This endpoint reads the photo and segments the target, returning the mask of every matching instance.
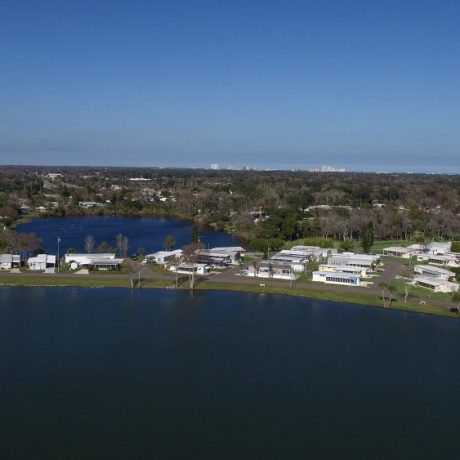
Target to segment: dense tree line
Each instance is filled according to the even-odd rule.
[[[460,176],[450,175],[343,173],[315,173],[292,171],[214,171],[201,169],[75,168],[3,167],[0,173],[0,221],[9,228],[21,214],[21,203],[33,207],[42,206],[47,210],[41,215],[159,215],[192,219],[198,224],[234,231],[248,239],[269,238],[292,240],[302,237],[317,237],[347,242],[360,240],[366,244],[366,233],[377,239],[452,238],[460,233],[459,217],[460,209]],[[78,204],[82,201],[94,201],[100,205],[85,210]]]

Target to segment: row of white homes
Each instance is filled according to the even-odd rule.
[[[33,271],[54,271],[56,264],[56,255],[39,254],[35,256],[28,258],[27,263],[28,268]],[[0,269],[5,270],[20,269],[24,264],[21,255],[15,254],[0,254]]]
[[[82,268],[86,269],[107,270],[113,270],[120,267],[124,260],[121,258],[116,258],[116,254],[112,253],[78,254],[69,253],[65,255],[65,263],[73,270]]]
[[[351,286],[363,286],[363,279],[369,278],[377,269],[380,262],[380,256],[363,254],[357,254],[350,252],[344,253],[330,256],[327,260],[327,264],[320,264],[318,271],[313,272],[312,280],[316,282],[320,282],[328,284],[335,284]]]
[[[413,267],[415,275],[413,279],[413,284],[422,287],[429,289],[435,292],[451,293],[459,291],[459,284],[455,282],[455,278],[456,274],[453,272],[439,267],[428,265],[417,265]]]
[[[248,266],[242,273],[243,276],[292,280],[297,279],[300,274],[306,271],[308,261],[323,262],[328,261],[319,266],[319,271],[314,273],[313,280],[322,282],[349,285],[361,285],[361,279],[369,277],[371,273],[375,272],[380,261],[380,256],[349,253],[338,254],[336,249],[327,249],[311,246],[296,246],[288,250],[282,250],[272,256],[267,260],[253,266]],[[337,279],[343,274],[342,280]]]
[[[427,245],[419,244],[415,244],[405,247],[396,246],[383,249],[383,254],[387,256],[401,257],[402,258],[408,259],[412,257],[416,257],[418,262],[422,262],[447,267],[460,267],[460,253],[451,252],[451,242],[432,242]]]
[[[170,251],[160,251],[146,255],[146,260],[153,261],[160,265],[169,265],[172,271],[176,271],[176,267],[184,261],[184,259],[193,258],[193,264],[200,266],[207,266],[211,269],[220,269],[234,265],[238,265],[241,259],[246,253],[245,249],[241,247],[217,247],[209,249],[198,249],[192,257],[186,257],[181,249]],[[190,266],[186,269],[190,271]]]
[[[337,254],[337,249],[325,249],[315,246],[300,246],[295,246],[288,250],[282,250],[271,256],[268,260],[260,262],[258,264],[246,267],[242,272],[242,276],[256,277],[261,278],[270,278],[284,280],[294,280],[298,278],[301,273],[305,272],[308,262],[313,261],[318,262],[324,260],[332,254]]]

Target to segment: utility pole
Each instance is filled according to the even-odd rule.
[[[57,242],[57,247],[58,257],[57,264],[58,272],[60,272],[60,244],[61,240],[59,236],[58,235]]]

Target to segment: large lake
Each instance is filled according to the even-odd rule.
[[[43,240],[42,246],[45,251],[52,254],[57,253],[57,238],[61,237],[61,254],[71,247],[76,251],[84,251],[84,240],[87,235],[92,235],[96,241],[96,245],[105,240],[111,247],[116,247],[116,236],[120,233],[129,237],[129,254],[135,253],[138,248],[143,247],[149,253],[163,249],[163,244],[168,234],[172,234],[176,238],[177,249],[191,242],[191,221],[156,218],[101,217],[65,217],[63,218],[53,218],[33,219],[26,223],[18,225],[17,230],[21,232],[34,232]],[[233,235],[223,232],[215,231],[211,229],[200,229],[200,241],[208,247],[239,244]]]
[[[194,293],[148,290],[52,288],[4,288],[0,288],[0,458],[5,459],[97,458],[155,459],[180,458],[203,459],[265,459],[320,458],[387,459],[458,458],[460,450],[459,420],[460,344],[459,323],[455,320],[333,303],[267,295],[210,292]]]

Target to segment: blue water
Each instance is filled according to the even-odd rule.
[[[172,234],[176,238],[177,249],[191,242],[191,223],[188,221],[157,218],[100,217],[65,217],[63,218],[56,218],[34,219],[26,223],[18,225],[17,230],[21,232],[35,232],[42,240],[42,247],[48,253],[53,254],[57,252],[57,238],[61,237],[61,254],[71,248],[77,252],[84,251],[84,240],[87,235],[92,235],[96,241],[96,246],[105,240],[111,247],[116,247],[116,236],[121,233],[129,238],[129,254],[135,253],[141,246],[149,253],[163,249],[163,244],[168,234]],[[224,232],[214,231],[210,229],[200,229],[200,241],[205,245],[211,247],[215,246],[234,245],[238,244],[233,235]]]
[[[207,292],[193,293],[147,290],[52,288],[4,288],[0,288],[0,359],[1,367],[0,442],[2,459],[106,458],[147,459],[183,458],[200,459],[293,459],[316,458],[389,459],[457,459],[460,445],[457,422],[460,412],[459,323],[455,320],[327,302],[267,295]]]

